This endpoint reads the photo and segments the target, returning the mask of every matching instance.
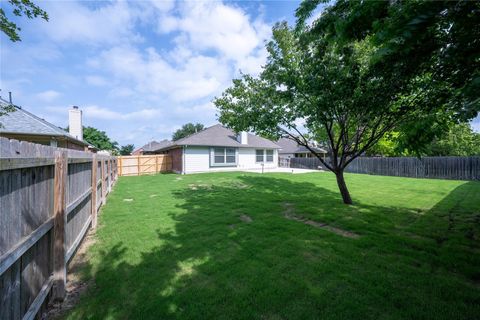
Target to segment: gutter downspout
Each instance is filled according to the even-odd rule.
[[[185,165],[185,150],[186,146],[184,145],[182,148],[182,174],[184,175],[186,174]]]

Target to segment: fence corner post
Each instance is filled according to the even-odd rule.
[[[54,194],[54,226],[53,235],[54,239],[53,258],[53,279],[52,298],[56,301],[64,300],[66,293],[66,262],[65,258],[66,250],[66,236],[65,229],[67,220],[66,209],[66,194],[67,190],[68,164],[67,153],[64,151],[55,151]]]
[[[92,229],[95,229],[97,224],[97,184],[98,182],[97,173],[98,162],[96,156],[97,155],[93,155],[92,160],[92,183],[91,204],[91,223]]]

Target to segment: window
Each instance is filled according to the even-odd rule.
[[[264,150],[262,149],[257,149],[256,152],[256,162],[264,162]]]
[[[216,147],[211,149],[211,166],[235,166],[237,163],[237,152],[235,148],[227,148],[219,147],[221,148]]]
[[[226,148],[226,163],[232,164],[236,163],[236,150],[233,148]]]
[[[266,162],[273,162],[273,150],[266,150]]]
[[[225,151],[225,148],[214,148],[214,163],[219,164],[225,163],[224,155]]]

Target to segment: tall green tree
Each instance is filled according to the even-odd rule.
[[[304,21],[320,1],[305,1],[297,11],[298,23],[294,31],[285,23],[277,24],[273,30],[273,39],[267,45],[269,56],[266,64],[258,77],[243,75],[214,102],[218,108],[220,121],[235,130],[252,130],[264,135],[275,136],[286,136],[309,149],[329,169],[335,174],[344,203],[351,204],[352,200],[343,175],[344,169],[357,157],[363,154],[379,141],[387,132],[396,131],[406,132],[407,142],[415,148],[423,144],[447,129],[451,120],[464,121],[474,117],[478,112],[479,102],[477,93],[469,89],[474,86],[478,68],[468,68],[480,62],[461,57],[450,57],[444,67],[455,73],[455,77],[440,76],[433,71],[442,59],[443,51],[464,41],[469,46],[479,46],[464,39],[471,37],[460,31],[442,46],[412,41],[406,47],[415,47],[406,55],[401,46],[394,46],[397,52],[388,49],[388,45],[382,46],[380,32],[404,26],[412,33],[425,32],[425,28],[409,29],[410,20],[399,22],[403,11],[410,12],[414,6],[422,7],[421,3],[388,2],[384,3],[339,1],[325,10],[323,14],[310,26],[305,25]],[[324,161],[309,143],[313,140],[321,141],[328,147],[331,161]],[[445,22],[441,21],[429,21],[429,31],[442,33]],[[356,21],[357,9],[366,17],[371,16],[378,21]],[[422,65],[413,68],[410,55],[420,55],[420,51],[425,57],[416,61]],[[391,13],[390,20],[376,11]],[[304,121],[304,131],[295,124]],[[428,54],[435,54],[437,59],[427,59]],[[383,28],[375,29],[376,24],[382,24]],[[475,7],[470,14],[476,15]],[[362,31],[358,34],[357,23]],[[369,28],[361,23],[373,26]],[[393,6],[390,12],[388,6]]]
[[[132,144],[128,144],[121,147],[119,151],[120,155],[131,155],[134,149],[134,145]]]
[[[469,124],[464,123],[453,125],[445,136],[440,139],[434,139],[425,149],[424,155],[429,156],[480,156],[480,133],[474,132]]]
[[[93,127],[87,126],[83,128],[83,140],[91,144],[100,150],[104,150],[112,152],[112,154],[118,154],[119,150],[118,143],[114,141],[107,135],[105,131],[102,131]],[[70,128],[67,126],[64,130],[68,132]]]
[[[102,131],[93,127],[88,126],[83,128],[83,136],[84,140],[89,142],[97,148],[101,150],[113,151],[114,153],[118,152],[118,143],[114,141],[107,135],[105,131]]]
[[[31,0],[9,0],[7,1],[0,1],[0,29],[12,42],[21,41],[19,34],[21,30],[15,23],[9,20],[5,11],[5,7],[10,6],[12,14],[19,17],[21,16],[25,16],[30,19],[39,17],[47,21],[49,20],[47,12],[42,9]]]
[[[204,129],[204,125],[199,123],[194,124],[192,123],[188,123],[186,124],[185,124],[179,129],[174,132],[172,136],[172,140],[175,141],[188,136],[195,133],[203,130]]]

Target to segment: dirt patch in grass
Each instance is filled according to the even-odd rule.
[[[285,202],[283,205],[284,209],[283,213],[285,218],[303,223],[317,228],[321,228],[328,231],[332,232],[338,235],[350,238],[359,238],[359,235],[352,232],[331,226],[325,223],[310,220],[302,216],[295,214],[295,209],[292,203]]]
[[[204,189],[211,190],[211,185],[205,184],[190,184],[188,185],[191,190],[195,190]]]
[[[65,300],[62,302],[55,302],[49,304],[47,313],[43,315],[43,319],[57,319],[61,318],[69,312],[78,302],[82,294],[87,291],[88,288],[93,286],[94,284],[93,280],[85,281],[82,278],[80,270],[84,269],[88,263],[87,258],[87,253],[88,249],[94,242],[94,232],[90,229],[68,267],[67,273],[66,296]]]
[[[252,218],[247,215],[243,214],[239,216],[240,220],[246,223],[251,223],[253,221]]]

